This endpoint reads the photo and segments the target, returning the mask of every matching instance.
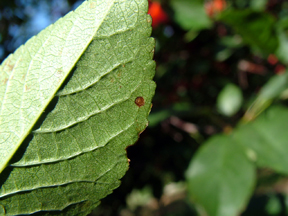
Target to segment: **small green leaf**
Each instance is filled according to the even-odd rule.
[[[191,162],[186,174],[188,185],[188,190],[192,199],[197,203],[204,208],[209,216],[235,216],[239,214],[248,200],[253,188],[255,181],[255,169],[253,164],[248,159],[243,147],[234,142],[230,137],[222,135],[223,136],[215,136],[208,141],[198,152]]]
[[[275,75],[263,86],[254,102],[252,104],[246,112],[244,118],[244,119],[249,121],[253,119],[270,106],[273,100],[277,99],[281,96],[283,96],[283,92],[288,89],[288,73],[283,73],[285,74]]]
[[[170,3],[172,8],[174,9],[175,15],[175,19],[180,26],[184,29],[187,30],[191,30],[198,31],[204,29],[209,28],[213,25],[211,21],[205,12],[204,7],[204,1],[202,0],[172,0]]]
[[[233,84],[227,84],[221,91],[218,96],[217,101],[217,106],[220,113],[227,116],[231,116],[238,112],[242,105],[243,99],[242,93],[241,89],[237,86]]]
[[[265,209],[269,216],[270,215],[281,215],[282,207],[281,201],[277,195],[272,194],[272,195],[269,196],[269,199],[266,205]]]
[[[287,31],[288,25],[288,18],[286,17],[285,17],[278,21],[278,22],[276,26],[277,30],[277,32],[279,40],[279,46],[276,52],[278,59],[287,65],[288,63],[288,35]]]
[[[273,76],[273,77],[269,79],[269,81],[262,87],[258,97],[262,98],[260,99],[265,99],[270,100],[278,98],[283,91],[288,88],[288,73],[284,73],[282,74]]]
[[[250,2],[250,6],[253,10],[260,11],[264,11],[266,7],[268,0],[254,0]]]
[[[24,98],[28,100],[24,104],[28,114],[35,115],[35,120],[28,122],[32,125],[17,142],[22,145],[14,156],[10,164],[0,175],[0,215],[21,215],[25,214],[46,215],[86,215],[99,204],[100,200],[117,188],[129,165],[125,149],[136,142],[140,134],[148,124],[147,118],[151,108],[151,102],[155,89],[155,84],[152,80],[155,72],[155,63],[152,59],[155,42],[150,36],[151,32],[151,18],[147,13],[149,3],[145,0],[90,0],[84,2],[82,6],[42,32],[18,49],[15,53],[30,49],[38,49],[34,44],[39,38],[49,36],[50,31],[59,36],[66,28],[67,23],[73,26],[68,32],[68,36],[55,45],[47,39],[42,41],[40,47],[44,50],[40,57],[38,53],[35,60],[23,59],[29,70],[27,81],[31,82],[35,91],[43,84],[50,95],[44,105],[34,107],[34,100],[42,100],[47,91],[40,92],[36,95],[26,95],[25,90],[17,88],[12,95],[3,95],[11,101],[15,101],[14,106]],[[62,63],[65,64],[73,60],[71,68],[67,70],[66,76],[71,72],[71,78],[66,81],[64,77],[65,85],[61,87],[61,82],[54,86],[54,82],[58,77],[57,72]],[[13,68],[13,75],[7,86],[12,89],[15,76],[23,70],[19,68],[20,72]],[[76,50],[83,39],[85,46],[81,52]],[[50,113],[47,105],[52,106],[54,101],[58,103]],[[40,125],[30,132],[37,119]],[[12,146],[14,150],[9,153],[13,157],[14,151],[18,148],[18,144]],[[103,18],[97,27],[92,24],[102,17]],[[14,124],[16,120],[12,118],[11,128],[14,125],[14,130],[19,129]],[[3,62],[4,66],[13,58],[15,54]],[[40,66],[37,70],[33,66],[36,60]],[[5,126],[1,121],[1,130],[8,130]],[[3,167],[11,158],[7,156],[4,163]],[[44,63],[49,65],[49,68],[42,68]],[[61,55],[56,58],[53,53]],[[2,106],[7,110],[6,103]],[[86,35],[91,31],[91,37]],[[22,113],[16,111],[15,115]],[[11,144],[4,141],[5,145]],[[40,116],[44,110],[44,115]]]
[[[287,166],[288,162],[288,142],[287,144],[288,137],[287,133],[288,123],[288,112],[287,108],[275,106],[270,108],[265,112],[262,113],[256,120],[249,123],[241,126],[234,131],[233,139],[246,148],[251,151],[252,150],[255,154],[257,159],[256,162],[259,166],[264,167],[268,167],[284,174],[288,174],[288,170]]]

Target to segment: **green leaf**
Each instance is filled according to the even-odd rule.
[[[8,109],[11,101],[16,108],[18,100],[21,106],[8,124],[2,120],[7,114],[1,116],[1,130],[7,131],[10,126],[15,131],[21,131],[18,125],[25,108],[29,118],[29,127],[25,120],[25,126],[21,125],[25,130],[17,141],[5,141],[3,145],[13,148],[2,160],[2,154],[0,163],[3,168],[13,155],[12,164],[3,171],[0,176],[0,215],[38,214],[43,215],[86,215],[99,204],[99,200],[108,194],[120,184],[119,179],[122,178],[128,168],[128,161],[125,148],[137,141],[139,135],[146,127],[148,123],[147,118],[151,108],[151,102],[155,89],[155,83],[151,80],[154,76],[155,64],[152,60],[154,47],[154,39],[150,38],[151,30],[151,18],[147,14],[148,4],[146,0],[116,0],[112,1],[102,0],[92,0],[84,2],[75,12],[70,13],[29,41],[3,62],[2,68],[9,68],[10,62],[15,58],[21,63],[22,67],[15,66],[9,80],[5,83],[11,94],[4,93],[7,102],[1,104],[3,108]],[[21,73],[26,74],[26,83],[22,84],[22,88],[16,87],[23,81],[16,81],[14,77],[22,77]],[[59,68],[65,68],[65,75],[61,76],[61,81],[56,81],[59,77]],[[31,53],[35,49],[34,58],[24,59],[27,54]],[[68,24],[72,26],[65,38],[63,35]],[[53,105],[57,101],[54,111],[49,112],[49,107]],[[31,132],[37,120],[37,125],[42,124],[39,128]],[[48,38],[60,38],[55,43]],[[71,73],[71,78],[66,83],[65,78]],[[31,89],[24,90],[28,82]],[[22,65],[28,65],[25,72]],[[22,143],[16,155],[13,154]],[[38,68],[33,66],[37,60]],[[65,80],[65,87],[60,86]],[[37,103],[38,99],[41,106]]]
[[[243,99],[242,93],[241,89],[237,86],[233,84],[227,84],[221,91],[218,96],[217,101],[217,105],[219,112],[227,116],[231,116],[238,112],[242,105]]]
[[[255,178],[255,167],[254,163],[259,167],[272,169],[283,174],[288,174],[287,166],[288,162],[287,156],[288,152],[288,146],[287,142],[288,138],[287,132],[288,122],[288,108],[279,106],[273,106],[264,112],[257,118],[253,121],[238,127],[229,135],[219,135],[209,139],[192,160],[186,174],[190,196],[197,203],[205,209],[209,216],[231,216],[238,215],[245,206],[253,189]]]
[[[281,61],[287,65],[288,63],[288,35],[287,31],[288,25],[288,19],[287,17],[283,17],[285,18],[280,19],[277,24],[276,29],[277,27],[277,31],[279,42],[279,46],[276,52],[277,56],[280,60]]]
[[[278,98],[283,91],[288,88],[288,73],[282,73],[284,74],[276,75],[275,75],[269,79],[269,81],[262,87],[258,97],[262,99],[270,100]]]
[[[279,75],[275,75],[271,78],[269,80],[261,89],[256,99],[255,100],[248,109],[245,114],[244,119],[249,121],[253,119],[270,106],[273,100],[277,99],[281,96],[286,96],[282,93],[285,93],[285,90],[287,90],[288,84],[288,73],[284,73]]]
[[[188,185],[188,190],[192,199],[205,209],[209,216],[234,216],[239,214],[239,213],[247,202],[252,191],[255,181],[255,170],[254,166],[248,159],[243,147],[234,142],[230,137],[222,135],[220,136],[215,136],[208,141],[197,153],[191,162],[186,174]]]
[[[264,11],[266,7],[268,0],[254,0],[250,2],[250,6],[253,10],[260,11]]]
[[[268,199],[269,198],[265,207],[265,209],[268,215],[277,215],[281,214],[282,208],[281,204],[281,200],[277,197],[276,193],[275,195],[273,194],[269,194],[269,195]]]
[[[276,20],[271,14],[263,12],[257,12],[250,9],[240,10],[230,9],[223,12],[219,18],[222,21],[226,23],[232,27],[235,31],[243,37],[243,41],[252,47],[262,52],[267,55],[267,54],[274,53],[278,47],[279,43],[275,28]]]
[[[173,9],[175,13],[175,19],[178,24],[185,30],[191,30],[198,31],[204,29],[209,28],[212,26],[212,22],[209,18],[205,12],[204,7],[204,1],[202,0],[171,0],[170,4]]]
[[[113,5],[113,1],[109,0],[106,4],[101,4],[101,1],[85,1],[77,10],[66,15],[65,19],[61,19],[47,28],[38,35],[29,40],[25,45],[20,47],[1,64],[0,71],[0,154],[0,173],[5,167],[9,161],[31,130],[37,120],[52,99],[59,88],[79,58],[92,40],[99,27],[104,20]]]
[[[236,129],[233,136],[233,139],[246,148],[255,155],[256,163],[261,167],[266,167],[274,169],[276,171],[286,174],[288,174],[288,167],[287,169],[288,160],[287,156],[288,152],[288,142],[287,144],[288,137],[287,133],[288,121],[288,109],[280,106],[273,106],[257,118],[256,120],[245,125],[243,125]]]

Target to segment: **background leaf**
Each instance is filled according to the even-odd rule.
[[[280,97],[284,98],[288,96],[286,96],[286,92],[288,85],[288,73],[282,73],[284,74],[275,75],[263,86],[259,92],[257,97],[247,110],[244,116],[244,119],[249,121],[253,119],[270,106],[274,99],[279,99]]]
[[[273,169],[281,173],[288,174],[287,163],[288,146],[287,141],[288,137],[286,131],[288,119],[288,111],[286,108],[279,106],[275,106],[270,108],[260,116],[254,121],[246,125],[241,126],[235,130],[233,137],[235,141],[244,146],[250,151],[252,151],[255,156],[258,166]]]
[[[38,214],[53,214],[54,211],[61,210],[60,215],[85,215],[99,204],[99,200],[108,194],[120,184],[119,180],[125,173],[128,168],[128,163],[125,148],[136,142],[140,133],[144,130],[148,123],[147,118],[151,108],[151,102],[155,89],[155,83],[151,80],[154,74],[155,64],[152,60],[154,45],[154,40],[149,37],[151,33],[151,18],[147,15],[148,3],[142,0],[132,1],[119,0],[114,2],[90,44],[73,69],[73,75],[64,88],[59,91],[55,97],[57,103],[54,110],[48,114],[39,129],[30,134],[24,143],[29,143],[28,147],[23,146],[13,160],[15,163],[9,167],[1,174],[2,184],[0,191],[0,214],[13,215],[35,213],[41,211],[46,211]],[[143,104],[136,103],[136,98],[141,98]],[[85,9],[80,14],[86,14]]]
[[[242,93],[240,88],[237,86],[233,84],[227,84],[221,91],[218,96],[217,101],[217,105],[219,112],[227,116],[231,116],[238,112],[242,105],[243,99]]]
[[[255,165],[251,162],[255,162],[258,167],[269,168],[284,174],[288,174],[287,163],[287,156],[288,152],[287,139],[288,139],[286,131],[288,119],[288,109],[280,106],[274,106],[261,114],[256,120],[240,126],[233,131],[231,135],[219,135],[209,139],[206,143],[193,159],[186,173],[190,196],[196,202],[206,210],[209,215],[214,216],[220,215],[227,216],[237,215],[246,203],[255,183]]]
[[[240,145],[232,141],[231,137],[225,136],[216,136],[207,141],[207,142],[199,151],[192,161],[186,172],[186,176],[188,184],[188,191],[195,202],[199,203],[206,211],[209,216],[234,216],[242,209],[248,200],[255,181],[255,169],[253,165],[248,159],[244,150]]]
[[[202,0],[196,0],[192,1],[188,0],[172,0],[170,4],[172,5],[170,6],[174,9],[175,15],[175,19],[180,26],[184,29],[187,30],[191,30],[198,31],[204,29],[209,28],[213,25],[211,21],[205,12],[204,7],[204,1]]]
[[[229,24],[236,32],[242,36],[244,41],[253,48],[260,51],[265,54],[274,53],[278,47],[279,43],[275,28],[276,20],[271,14],[258,12],[250,9],[240,10],[230,9],[225,11],[220,15],[219,19],[225,23]]]
[[[253,2],[252,0],[250,4],[252,5],[250,7],[254,10],[262,11],[265,10],[265,6],[267,5],[268,0],[254,0]]]
[[[287,32],[288,22],[288,18],[286,17],[284,17],[284,18],[279,21],[278,21],[276,29],[277,29],[278,36],[279,42],[279,46],[276,52],[277,55],[280,60],[284,62],[282,63],[288,64],[288,59],[287,55],[288,49],[288,36]]]

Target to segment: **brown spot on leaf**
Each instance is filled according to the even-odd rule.
[[[29,91],[31,88],[26,85],[25,86],[25,92]]]
[[[24,81],[26,76],[26,72],[22,77],[21,80]]]
[[[55,72],[57,72],[55,74],[57,78],[59,78],[63,76],[63,69],[62,68],[58,68]],[[59,80],[58,79],[58,81],[59,81]]]
[[[11,64],[11,61],[9,60],[5,63],[4,67],[8,67],[8,71],[6,72],[11,72],[13,69],[15,65],[16,64]]]
[[[135,100],[135,104],[139,107],[144,106],[145,105],[145,101],[143,97],[137,97]]]
[[[93,9],[96,7],[96,3],[95,2],[91,2],[90,4],[90,8]]]
[[[8,79],[7,77],[4,81],[4,85],[6,85],[8,81]]]

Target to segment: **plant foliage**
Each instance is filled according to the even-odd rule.
[[[149,37],[151,33],[151,18],[147,15],[148,3],[144,0],[89,0],[28,41],[2,63],[0,71],[0,96],[1,100],[0,125],[0,160],[1,174],[0,203],[0,215],[38,214],[43,215],[57,214],[62,215],[86,215],[99,204],[99,200],[119,186],[119,180],[129,168],[125,148],[137,141],[139,135],[147,125],[147,117],[151,107],[151,102],[155,89],[155,84],[152,80],[156,64],[152,61],[154,45],[154,40]],[[137,99],[142,101],[137,104]]]

